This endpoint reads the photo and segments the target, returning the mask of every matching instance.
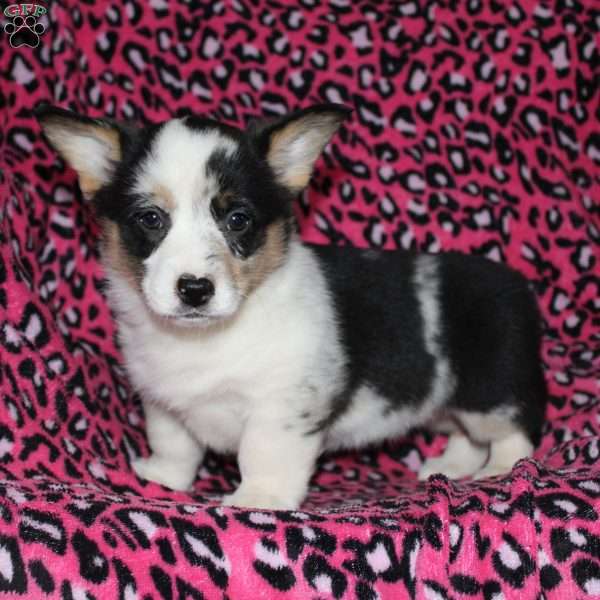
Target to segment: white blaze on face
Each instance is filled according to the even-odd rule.
[[[202,311],[207,317],[227,317],[235,312],[241,300],[224,258],[229,251],[225,240],[211,214],[210,205],[212,196],[217,192],[216,181],[207,177],[206,165],[211,155],[219,149],[230,155],[238,149],[236,142],[214,130],[195,131],[187,127],[178,119],[167,124],[159,133],[153,144],[152,151],[142,164],[138,172],[135,191],[152,198],[151,202],[165,209],[170,215],[171,227],[163,241],[144,262],[145,271],[142,283],[142,289],[147,303],[152,310],[161,316],[176,316],[183,308],[176,292],[176,285],[179,278],[185,274],[209,278],[215,286],[215,295]]]

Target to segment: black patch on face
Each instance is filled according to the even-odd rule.
[[[97,191],[92,202],[99,217],[115,223],[118,227],[123,246],[129,257],[133,259],[131,266],[141,268],[141,262],[151,254],[165,237],[170,227],[169,215],[157,208],[163,218],[164,226],[160,229],[153,230],[142,228],[138,218],[144,209],[150,208],[151,204],[147,199],[131,191],[135,182],[134,175],[136,168],[147,156],[162,125],[152,125],[144,129],[136,130],[123,128],[120,133],[122,158],[110,183]]]
[[[282,220],[285,224],[285,231],[288,236],[291,232],[292,200],[288,191],[275,182],[271,169],[257,155],[248,139],[243,137],[238,140],[239,146],[238,150],[232,154],[222,150],[215,151],[208,160],[206,166],[206,176],[216,178],[218,186],[218,193],[211,201],[211,211],[225,238],[233,254],[238,257],[244,259],[255,253],[264,243],[266,236],[266,228],[275,221]],[[232,213],[240,210],[250,217],[249,227],[240,232],[233,231],[228,228],[228,219]]]
[[[131,255],[142,260],[148,257],[160,244],[169,231],[171,224],[170,216],[165,212],[155,207],[152,210],[160,214],[162,221],[162,227],[155,229],[151,229],[143,226],[140,220],[142,215],[148,209],[140,208],[136,209],[136,206],[142,205],[143,201],[141,198],[137,203],[134,200],[129,217],[125,220],[119,223],[119,227],[122,241],[125,246]]]

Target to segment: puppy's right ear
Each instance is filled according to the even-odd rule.
[[[35,114],[51,144],[74,170],[78,173],[80,187],[85,197],[89,199],[103,186],[109,182],[122,155],[122,144],[124,132],[117,123],[102,119],[95,119],[53,106],[43,106],[35,110]]]

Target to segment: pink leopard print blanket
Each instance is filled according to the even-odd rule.
[[[96,2],[54,1],[31,28],[4,16],[12,26],[0,33],[0,217],[0,593],[29,598],[93,599],[334,598],[382,599],[507,598],[569,599],[600,595],[599,328],[600,163],[598,5],[592,0],[542,2],[305,0],[299,3],[239,0],[200,3],[135,0]],[[302,511],[273,513],[220,508],[219,497],[237,484],[238,472],[233,460],[210,455],[200,470],[194,494],[177,493],[136,479],[129,460],[147,452],[142,412],[125,376],[103,290],[97,251],[97,228],[73,177],[41,139],[30,110],[42,100],[98,115],[157,120],[191,109],[241,125],[250,116],[275,113],[321,101],[345,102],[356,112],[320,162],[311,188],[297,206],[304,237],[316,242],[431,251],[458,249],[512,264],[534,282],[546,322],[543,357],[551,396],[543,442],[534,455],[497,480],[452,482],[440,476],[419,484],[414,474],[425,457],[441,451],[445,439],[422,432],[373,451],[327,457],[322,461]]]

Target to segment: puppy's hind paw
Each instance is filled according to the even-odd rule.
[[[426,480],[431,476],[435,474],[442,474],[451,479],[459,479],[473,474],[475,467],[468,465],[460,464],[449,461],[443,456],[428,459],[421,468],[418,474],[418,479],[422,481]]]

